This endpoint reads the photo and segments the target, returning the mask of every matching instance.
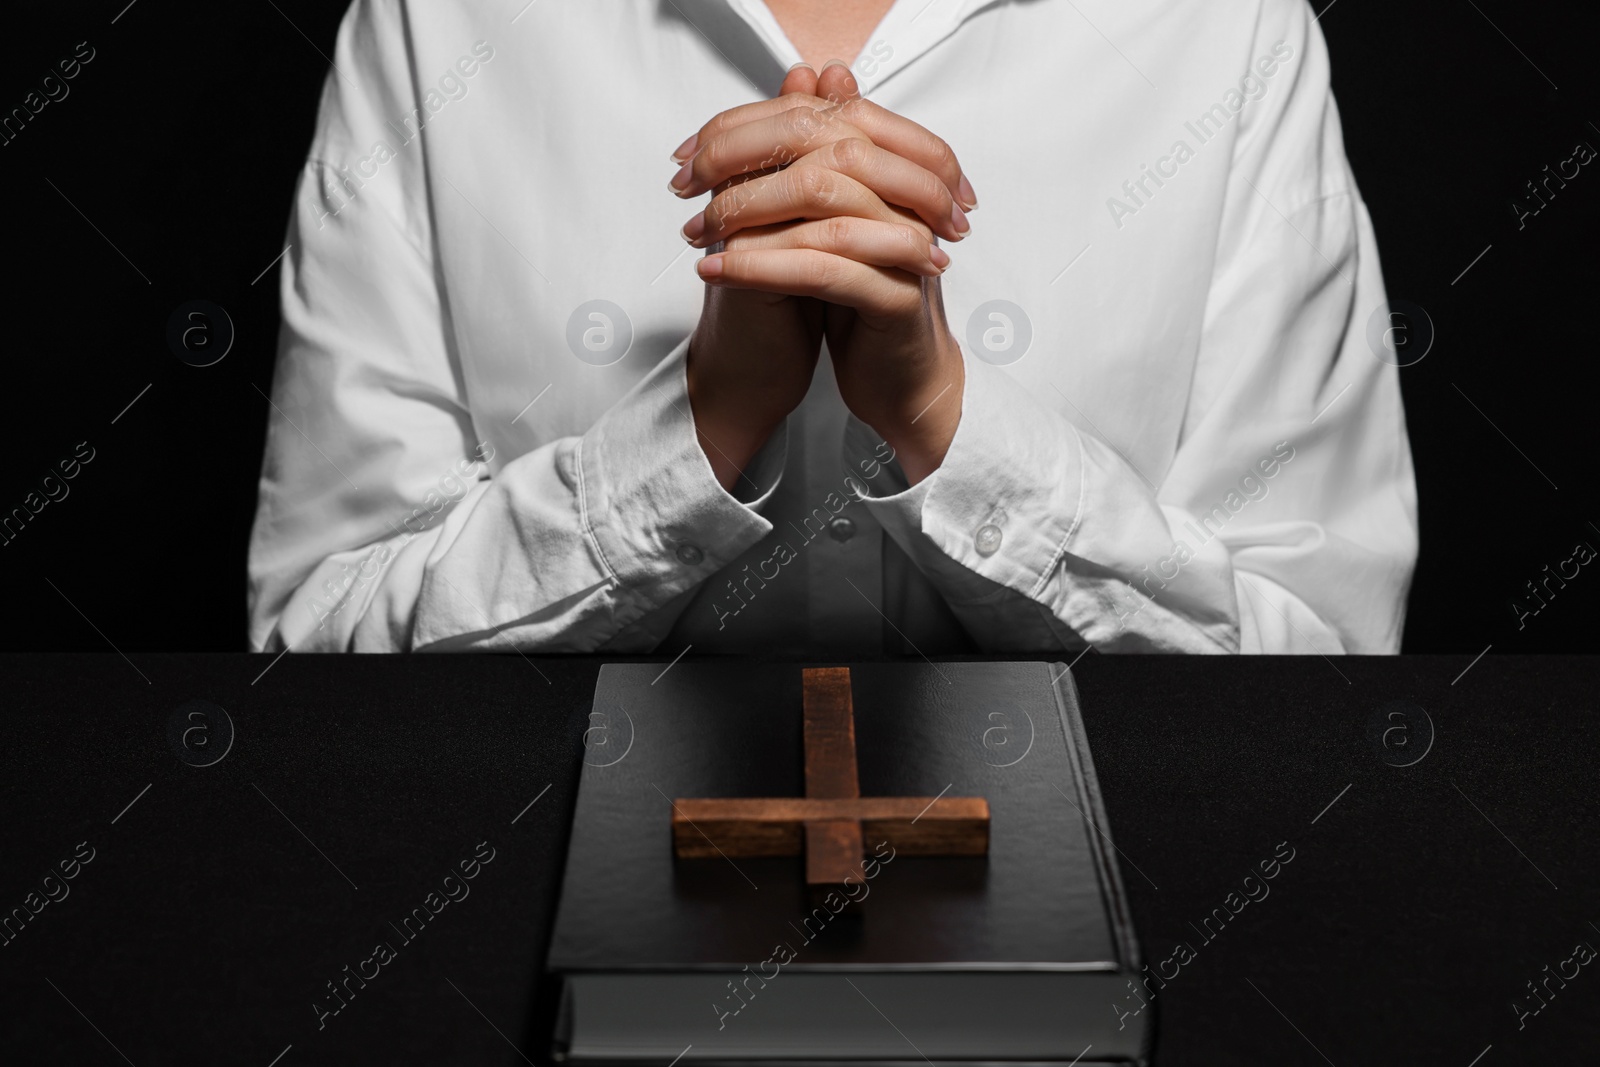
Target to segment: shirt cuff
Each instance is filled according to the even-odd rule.
[[[671,599],[703,581],[770,532],[773,525],[758,513],[775,489],[786,458],[786,430],[775,433],[754,460],[743,484],[749,504],[721,488],[698,441],[688,395],[686,373],[687,339],[581,436],[576,464],[582,523],[611,577],[626,588],[650,592],[652,599]]]
[[[1003,369],[971,357],[962,344],[965,378],[960,422],[941,466],[917,485],[886,496],[873,495],[865,501],[869,511],[953,602],[971,602],[995,595],[997,584],[1036,599],[1062,556],[1081,515],[1083,501],[1082,442],[1071,423],[1044,408]]]

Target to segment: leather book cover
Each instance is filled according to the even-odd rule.
[[[663,669],[653,664],[605,665],[597,683],[561,897],[547,965],[563,989],[551,1054],[558,1060],[603,1063],[681,1056],[687,1064],[860,1059],[888,1063],[934,1056],[990,1061],[1123,1063],[1139,1061],[1148,1042],[1147,1014],[1120,1027],[1115,1007],[1140,966],[1070,680],[1064,665],[1040,663],[876,663],[849,669],[861,797],[982,797],[991,815],[987,856],[905,856],[866,832],[864,873],[848,902],[821,903],[807,887],[803,857],[675,857],[670,821],[679,798],[797,798],[805,795],[801,668],[782,664],[690,662]]]

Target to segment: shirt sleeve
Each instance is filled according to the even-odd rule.
[[[1323,41],[1304,4],[1268,0],[1252,57],[1276,43],[1300,57],[1286,90],[1247,105],[1234,147],[1188,411],[1173,460],[1153,485],[1111,446],[1036,399],[1004,370],[966,355],[961,421],[942,466],[911,492],[868,500],[868,506],[945,597],[979,645],[996,649],[1063,641],[1114,651],[1389,653],[1398,651],[1417,544],[1416,495],[1396,368],[1375,358],[1366,324],[1387,305],[1372,226],[1346,162]]]
[[[539,649],[543,650],[648,649],[665,633],[687,592],[766,534],[772,525],[758,513],[783,468],[784,433],[775,434],[747,474],[762,487],[737,500],[717,483],[695,436],[684,374],[687,339],[582,435],[563,438],[506,461],[475,433],[433,263],[431,217],[420,145],[381,161],[380,174],[351,172],[357,157],[370,168],[373,144],[385,139],[384,118],[415,109],[402,5],[360,0],[347,15],[323,98],[312,152],[296,193],[281,281],[283,319],[249,566],[251,644],[261,650]]]

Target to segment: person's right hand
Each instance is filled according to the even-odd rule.
[[[825,306],[816,299],[707,285],[700,319],[690,342],[686,369],[689,397],[699,442],[720,485],[731,490],[752,458],[809,390],[819,354],[825,319]],[[792,68],[780,88],[780,94],[816,95],[819,76],[810,67]],[[727,237],[723,249],[733,251],[799,224],[788,222],[751,228]],[[720,192],[767,171],[753,170],[726,180],[713,191]],[[771,167],[783,166],[789,159],[773,159]],[[687,143],[685,158],[693,157],[694,146]]]

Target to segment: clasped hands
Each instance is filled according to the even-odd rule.
[[[959,241],[970,231],[965,211],[976,207],[976,197],[949,145],[922,127],[862,98],[849,68],[835,61],[818,73],[803,65],[789,71],[777,97],[721,112],[681,145],[672,160],[683,164],[669,187],[683,199],[713,191],[709,206],[683,226],[683,235],[694,247],[722,246],[697,264],[706,288],[703,311],[690,342],[686,378],[699,441],[720,484],[731,489],[750,460],[808,391],[825,337],[842,399],[850,411],[888,441],[912,485],[939,468],[959,422],[964,375],[960,349],[946,322],[939,279],[951,260],[932,238]]]

